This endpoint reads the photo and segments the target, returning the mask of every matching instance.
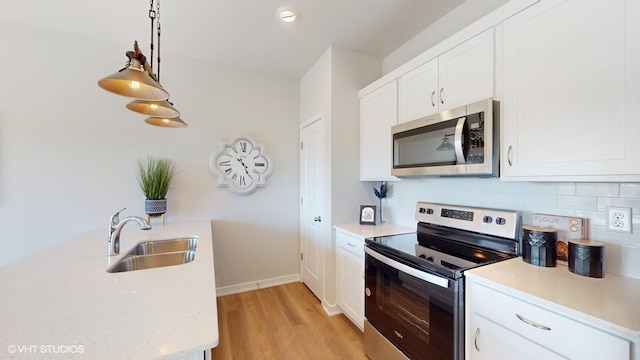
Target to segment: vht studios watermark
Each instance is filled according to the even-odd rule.
[[[83,354],[85,350],[83,345],[17,345],[13,344],[9,345],[7,349],[10,354]]]

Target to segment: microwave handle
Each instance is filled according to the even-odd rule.
[[[466,121],[466,117],[462,117],[458,119],[458,121],[454,133],[454,147],[456,155],[457,160],[457,164],[465,164],[466,162],[463,146],[464,126]]]

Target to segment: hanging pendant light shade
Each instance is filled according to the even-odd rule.
[[[179,116],[181,114],[173,106],[173,104],[167,100],[161,101],[156,101],[134,100],[125,106],[130,110],[145,115],[149,115],[153,117],[166,118],[174,118]]]
[[[144,100],[157,101],[161,101],[169,98],[169,93],[163,89],[161,85],[145,72],[140,61],[136,57],[131,57],[128,66],[118,72],[104,78],[98,81],[98,85],[105,90],[120,95]]]
[[[149,117],[144,121],[148,124],[160,127],[177,128],[187,127],[188,125],[179,117],[168,118],[158,117]]]

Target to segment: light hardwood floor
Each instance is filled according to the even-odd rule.
[[[368,359],[364,354],[363,333],[343,315],[329,317],[323,309],[319,301],[303,283],[292,283],[274,287],[220,297],[218,299],[218,309],[220,341],[218,346],[213,350],[213,360],[234,359],[289,359],[293,360],[312,359],[322,360],[331,359]]]

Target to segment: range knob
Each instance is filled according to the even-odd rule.
[[[425,254],[421,254],[420,256],[419,254],[419,257],[428,261],[433,262],[434,260],[435,259],[431,256],[427,257]]]
[[[506,223],[506,219],[499,217],[497,218],[496,219],[496,224],[501,225],[505,225]]]
[[[491,223],[492,223],[493,219],[491,216],[484,216],[483,218],[483,222],[488,224]]]

